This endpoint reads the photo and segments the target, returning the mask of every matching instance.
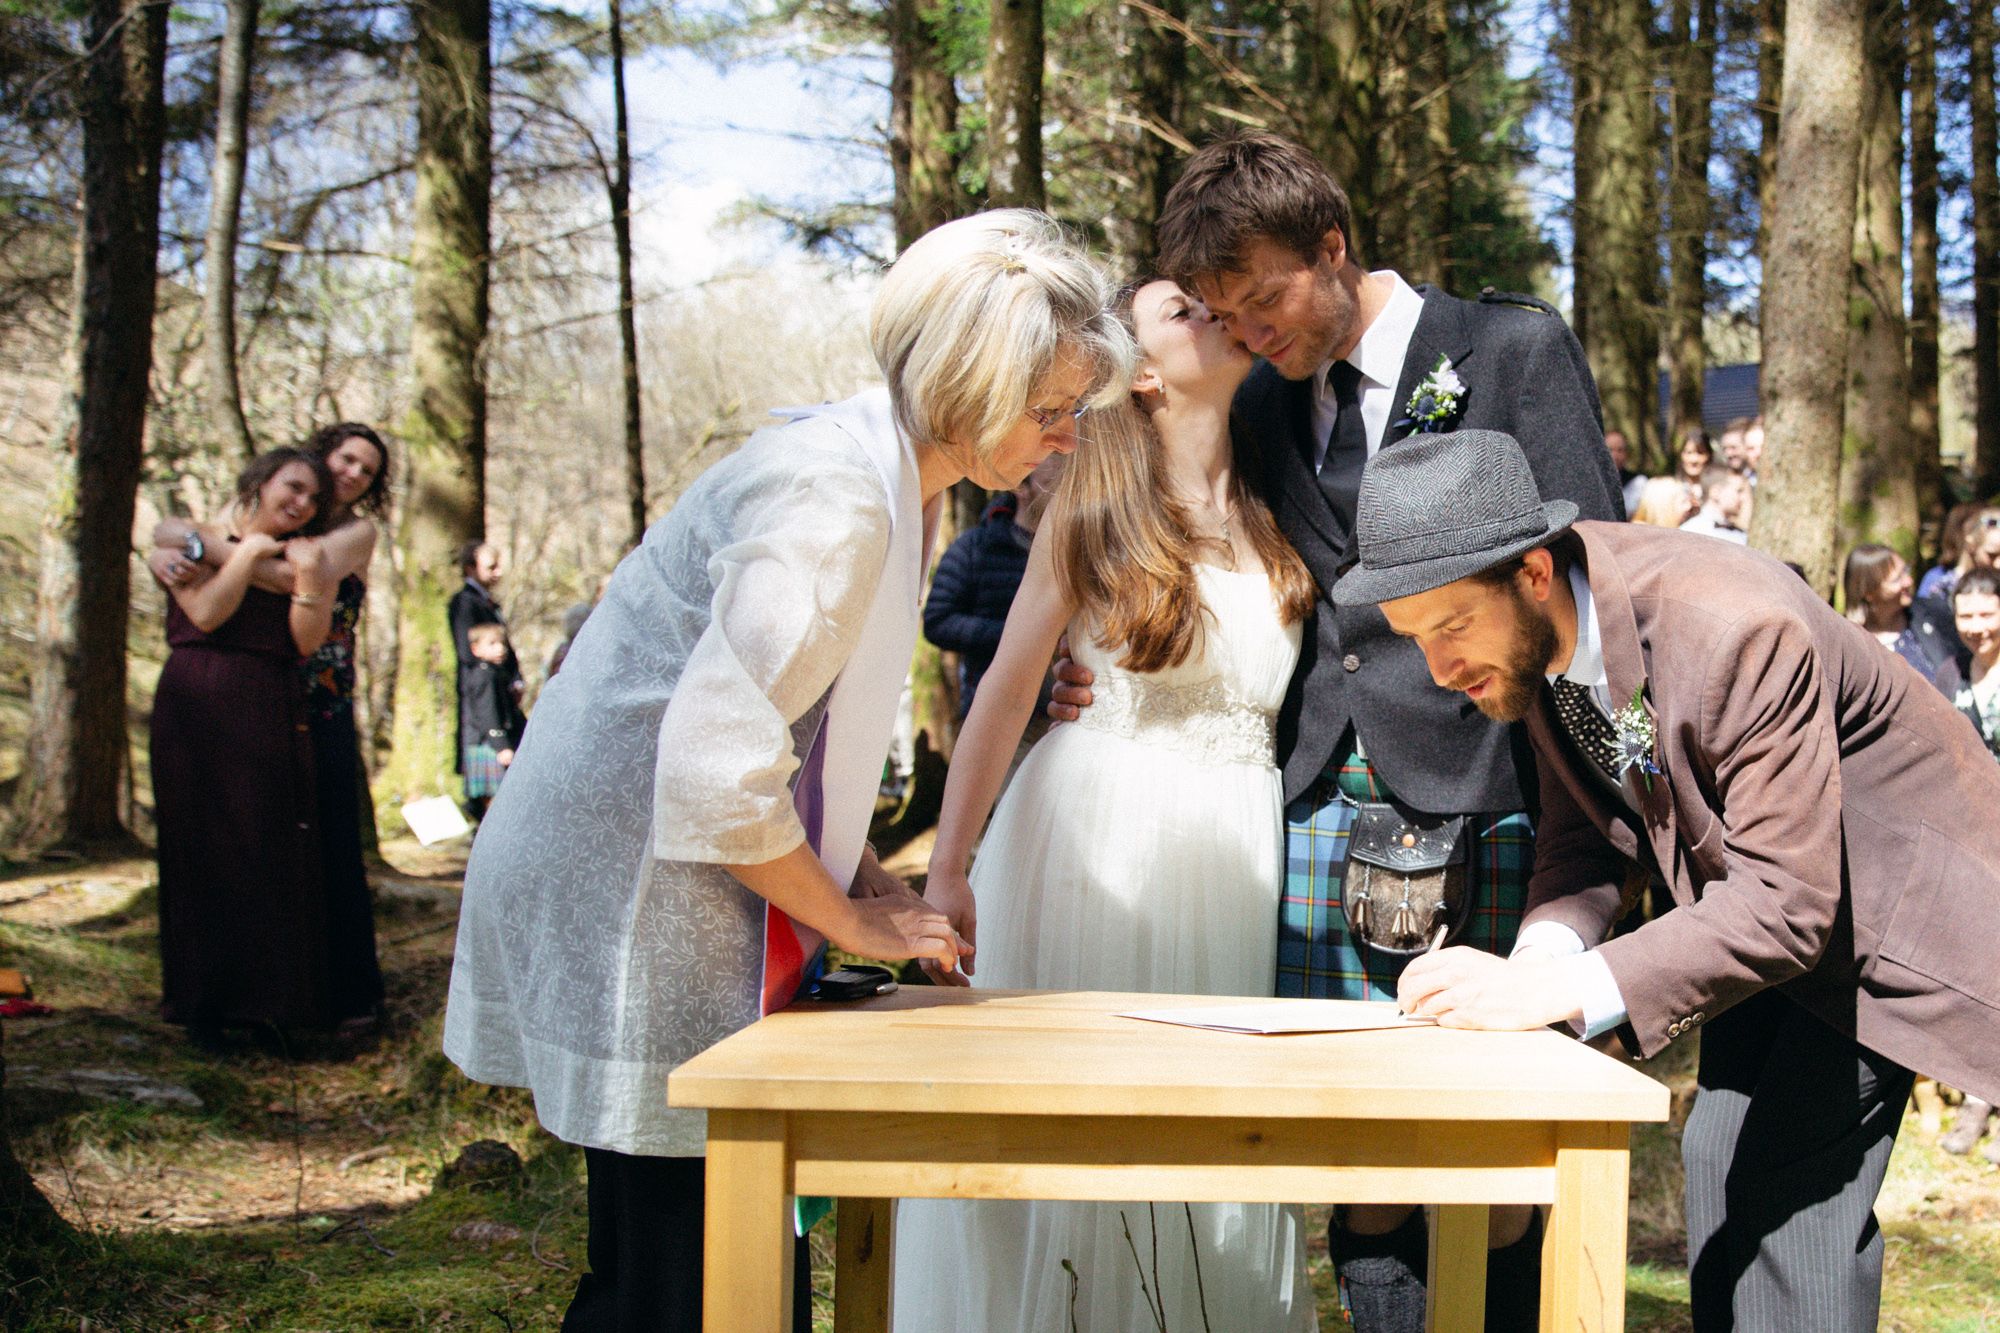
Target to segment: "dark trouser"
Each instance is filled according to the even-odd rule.
[[[705,1201],[705,1159],[635,1156],[586,1147],[589,1271],[581,1278],[561,1325],[563,1333],[699,1333],[702,1327],[702,1280]],[[800,1238],[794,1261],[794,1333],[809,1333],[811,1317],[809,1248]]]
[[[1830,1027],[1775,991],[1765,991],[1721,1014],[1702,1027],[1698,1093],[1683,1135],[1693,1326],[1696,1331],[1813,1329],[1817,1333],[1874,1330],[1879,1312],[1883,1241],[1873,1210],[1913,1081],[1914,1074]]]

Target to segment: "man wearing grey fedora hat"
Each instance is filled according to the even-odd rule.
[[[1974,729],[1918,674],[1833,610],[1788,568],[1757,552],[1670,530],[1578,520],[1573,504],[1543,500],[1520,446],[1503,433],[1467,431],[1415,440],[1370,461],[1361,481],[1357,563],[1332,590],[1340,604],[1379,604],[1388,624],[1422,653],[1434,680],[1498,721],[1524,720],[1541,777],[1536,853],[1525,921],[1511,958],[1454,947],[1415,960],[1400,978],[1400,1005],[1449,1026],[1514,1030],[1566,1021],[1588,1036],[1615,1029],[1644,1057],[1700,1030],[1698,1094],[1682,1136],[1694,1329],[1873,1329],[1878,1321],[1883,1240],[1872,1211],[1916,1070],[1988,1099],[2000,1093],[2000,1004],[1990,926],[2000,915],[2000,778]],[[1607,938],[1634,865],[1661,875],[1676,907],[1618,939]]]

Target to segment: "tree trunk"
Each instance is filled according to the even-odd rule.
[[[1134,277],[1150,272],[1157,256],[1156,225],[1174,174],[1182,102],[1181,93],[1188,77],[1186,43],[1157,18],[1121,4],[1116,15],[1119,48],[1117,66],[1123,84],[1116,96],[1114,137],[1123,150],[1121,189],[1114,209],[1106,220],[1107,240],[1120,273]],[[1156,7],[1177,20],[1184,17],[1186,0],[1165,0]]]
[[[1651,0],[1596,0],[1590,7],[1594,27],[1571,33],[1572,48],[1594,65],[1595,98],[1578,114],[1595,117],[1587,141],[1592,160],[1584,164],[1585,144],[1578,145],[1577,230],[1588,237],[1573,282],[1589,312],[1583,344],[1598,385],[1607,428],[1621,429],[1646,459],[1661,455],[1656,386],[1658,354],[1658,219],[1655,164],[1657,130],[1653,86]]]
[[[1784,60],[1785,0],[1758,0],[1758,45],[1757,49],[1759,142],[1756,160],[1756,176],[1758,208],[1757,251],[1761,265],[1770,253],[1770,223],[1775,195]]]
[[[1712,144],[1712,99],[1714,82],[1716,11],[1715,0],[1674,0],[1672,41],[1677,75],[1672,84],[1673,134],[1670,183],[1670,291],[1667,323],[1672,386],[1669,443],[1680,440],[1687,430],[1701,426],[1706,364],[1704,329],[1706,268],[1712,207],[1708,173]]]
[[[1571,86],[1572,167],[1571,236],[1571,325],[1581,345],[1589,347],[1594,321],[1593,292],[1584,277],[1597,266],[1597,249],[1590,225],[1590,202],[1597,192],[1597,167],[1600,156],[1599,128],[1602,117],[1603,83],[1590,37],[1597,19],[1596,0],[1569,0],[1567,29],[1562,48]],[[1607,409],[1606,428],[1623,430],[1630,444],[1641,450],[1644,444],[1620,423],[1612,420]],[[1636,457],[1649,467],[1651,456],[1641,451]]]
[[[988,121],[988,201],[991,206],[1041,208],[1044,203],[1041,121],[1044,59],[1043,14],[1042,0],[995,0],[991,7],[986,82]]]
[[[628,546],[637,547],[643,539],[648,522],[641,414],[641,389],[638,363],[630,217],[630,191],[631,171],[626,91],[622,0],[609,0],[610,44],[615,123],[615,153],[613,173],[608,183],[618,270],[625,449],[629,516]]]
[[[1920,525],[1929,536],[1922,555],[1936,555],[1939,523],[1948,504],[1941,479],[1939,382],[1940,293],[1938,267],[1939,156],[1937,142],[1936,31],[1940,16],[1938,0],[1912,0],[1910,18],[1910,270],[1910,448],[1918,466],[1917,495]]]
[[[1413,100],[1410,134],[1410,228],[1405,247],[1409,268],[1405,276],[1414,281],[1428,281],[1449,292],[1452,286],[1454,156],[1451,135],[1452,79],[1450,14],[1447,0],[1423,0],[1411,23],[1410,65]]]
[[[204,317],[208,407],[216,430],[226,447],[247,460],[258,452],[246,423],[241,401],[236,326],[236,259],[241,201],[245,171],[252,68],[259,7],[258,0],[227,0],[225,29],[219,56],[216,133],[205,249]]]
[[[402,799],[438,792],[449,777],[456,743],[456,660],[446,616],[446,601],[461,582],[454,556],[459,545],[484,535],[485,347],[488,320],[491,161],[489,11],[487,0],[418,0],[413,9],[417,50],[418,130],[413,258],[411,360],[417,395],[402,432],[409,446],[409,480],[399,540],[402,546],[393,750],[383,783]]]
[[[894,222],[899,251],[932,228],[963,214],[968,206],[959,182],[960,150],[957,144],[958,92],[945,47],[924,14],[925,0],[891,0],[888,16],[891,59],[891,115],[890,154],[894,180]]]
[[[130,761],[126,728],[128,623],[133,520],[142,459],[155,305],[168,7],[139,0],[91,0],[86,17],[86,51],[80,96],[83,139],[81,209],[58,473],[44,511],[27,748],[16,840],[25,846],[131,845],[119,815],[121,779]]]
[[[1752,532],[1753,545],[1801,566],[1814,590],[1831,597],[1834,574],[1840,443],[1845,425],[1847,347],[1862,110],[1865,0],[1790,0],[1784,34],[1788,73],[1784,83],[1770,240],[1764,263],[1764,353],[1762,389],[1768,435]]]
[[[1364,265],[1376,262],[1385,237],[1400,238],[1400,223],[1384,220],[1382,178],[1383,136],[1395,132],[1386,108],[1385,91],[1393,91],[1394,78],[1384,81],[1376,9],[1368,3],[1314,5],[1308,13],[1301,49],[1305,64],[1298,77],[1301,139],[1325,165],[1350,197],[1354,254]]]
[[[1913,566],[1917,559],[1916,465],[1910,428],[1910,386],[1903,276],[1901,71],[1904,59],[1903,0],[1869,0],[1863,81],[1848,361],[1848,402],[1841,471],[1841,546],[1869,540],[1895,547]]]
[[[1975,0],[1970,9],[1971,33],[1970,88],[1974,274],[1975,447],[1977,490],[1982,498],[2000,494],[2000,164],[2000,134],[1996,134],[1995,81],[1995,22],[1993,6],[1986,0]]]

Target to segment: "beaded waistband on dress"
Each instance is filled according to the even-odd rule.
[[[1238,763],[1267,764],[1273,763],[1275,713],[1238,699],[1218,677],[1181,684],[1171,684],[1130,676],[1104,676],[1091,686],[1093,702],[1083,709],[1076,725],[1179,752],[1197,762],[1213,764]]]

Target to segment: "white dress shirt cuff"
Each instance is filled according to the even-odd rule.
[[[1554,958],[1574,958],[1574,962],[1566,971],[1574,980],[1580,992],[1582,1019],[1569,1024],[1582,1039],[1589,1040],[1615,1028],[1624,1022],[1628,1016],[1621,992],[1608,966],[1597,952],[1587,951],[1579,934],[1568,926],[1553,920],[1531,923],[1520,932],[1512,953],[1516,955],[1529,948],[1537,949]]]

